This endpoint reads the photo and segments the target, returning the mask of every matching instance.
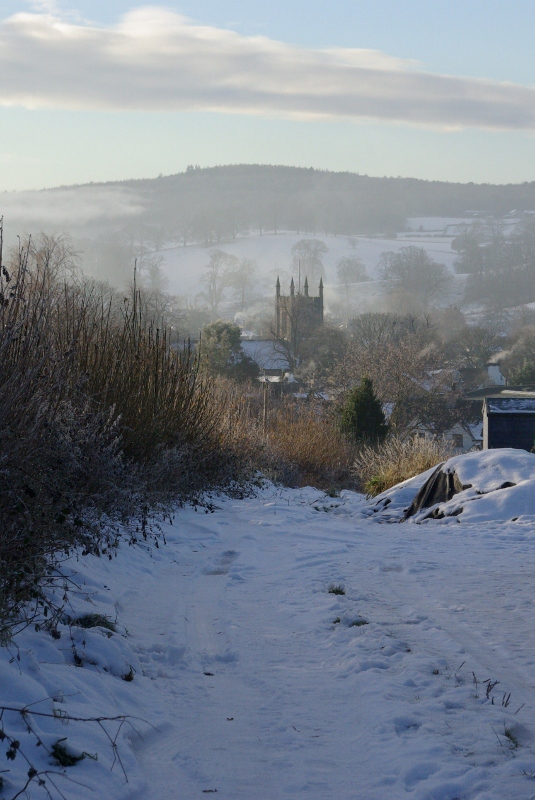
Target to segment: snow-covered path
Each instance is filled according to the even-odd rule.
[[[357,504],[318,499],[318,492],[280,492],[257,500],[223,501],[213,515],[183,511],[167,534],[174,561],[164,560],[140,582],[138,572],[120,599],[120,615],[149,677],[154,679],[160,704],[151,718],[162,734],[150,736],[136,751],[149,784],[140,796],[149,800],[189,800],[210,791],[230,800],[297,798],[360,800],[405,797],[442,800],[465,798],[531,798],[535,793],[533,740],[529,724],[535,707],[535,638],[532,627],[535,542],[531,531],[456,525],[381,525],[359,519]],[[486,679],[501,681],[490,694],[495,704],[486,699]],[[345,595],[331,595],[329,586],[344,586]]]
[[[71,617],[91,610],[117,619],[118,633],[60,625],[61,639],[28,629],[18,637],[18,651],[0,652],[0,698],[53,714],[53,719],[26,716],[48,747],[61,736],[78,752],[98,754],[98,762],[88,758],[54,778],[67,800],[194,800],[210,793],[224,800],[509,800],[535,798],[535,527],[532,522],[463,524],[458,516],[422,524],[381,524],[365,516],[363,498],[350,493],[331,500],[315,490],[266,490],[253,499],[215,499],[215,510],[183,508],[165,528],[166,546],[120,547],[117,559],[88,557],[71,561],[79,593],[70,591]],[[133,721],[142,738],[125,725],[118,740],[124,774],[100,728],[65,721],[65,715],[98,715],[126,714],[147,720],[153,727]],[[14,711],[2,720],[40,770],[52,763]],[[24,775],[25,763],[18,758],[5,773],[10,800]],[[121,681],[131,664],[136,669],[133,681]],[[46,796],[35,784],[30,797],[40,800]],[[340,586],[345,594],[328,592]]]

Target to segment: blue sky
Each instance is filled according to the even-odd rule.
[[[326,2],[237,0],[187,0],[155,5],[117,0],[15,2],[0,0],[0,188],[7,190],[174,173],[190,164],[279,163],[383,175],[401,175],[444,180],[501,182],[535,180],[535,60],[533,56],[535,5],[531,0],[343,0]]]

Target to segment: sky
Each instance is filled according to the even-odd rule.
[[[183,171],[189,164],[274,163],[377,175],[410,176],[424,179],[502,183],[535,180],[535,3],[531,0],[324,0],[182,0],[164,4],[134,3],[129,0],[0,0],[0,191],[155,176]]]

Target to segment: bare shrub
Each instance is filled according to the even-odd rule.
[[[71,336],[76,339],[77,370],[86,378],[84,390],[99,408],[113,408],[115,418],[120,420],[124,456],[140,466],[149,493],[169,498],[173,494],[186,499],[214,487],[224,488],[232,453],[225,452],[225,436],[222,430],[223,408],[216,403],[210,382],[200,376],[198,358],[188,343],[178,348],[171,347],[167,331],[156,328],[150,319],[144,318],[136,289],[123,307],[121,320],[116,323],[110,303],[106,309],[84,299],[90,310],[77,330],[73,330]]]
[[[254,387],[241,388],[221,380],[218,384],[219,402],[225,406],[226,423],[232,448],[242,463],[249,463],[251,467],[276,483],[294,487],[309,485],[326,490],[346,488],[354,485],[351,469],[356,447],[340,432],[328,404],[320,400],[297,400],[292,397],[269,397],[265,433],[263,415],[263,396],[262,389]]]
[[[395,485],[435,466],[454,455],[451,443],[443,438],[436,439],[415,437],[403,439],[397,436],[391,436],[383,443],[377,446],[365,445],[359,448],[353,467],[353,472],[361,488],[371,497],[375,496]]]
[[[28,600],[47,605],[41,587],[62,555],[81,545],[85,552],[97,552],[114,545],[121,525],[129,525],[133,537],[147,534],[147,518],[157,510],[198,497],[209,489],[232,490],[248,482],[250,464],[239,459],[212,386],[198,378],[198,360],[190,347],[171,348],[167,333],[158,329],[144,316],[136,289],[123,301],[71,275],[65,281],[66,245],[61,239],[55,256],[53,240],[41,241],[43,252],[30,242],[18,250],[7,270],[0,262],[0,639],[8,639],[20,609]]]
[[[276,473],[283,467],[287,470],[289,466],[295,465],[296,471],[295,485],[311,485],[323,489],[344,488],[351,484],[350,467],[355,448],[337,428],[335,423],[321,403],[302,407],[295,403],[290,402],[283,405],[272,414],[269,421],[268,434],[269,465]]]
[[[21,254],[11,271],[3,268],[0,283],[0,639],[10,634],[8,620],[13,620],[22,604],[30,598],[39,599],[41,581],[54,555],[78,544],[89,550],[97,549],[99,543],[112,537],[113,520],[119,521],[132,501],[130,485],[133,474],[122,458],[118,428],[108,409],[95,409],[73,384],[73,347],[58,348],[56,338],[57,297],[52,290],[54,284],[45,268],[34,262],[35,270],[30,270],[27,248]],[[132,502],[134,515],[140,506]]]

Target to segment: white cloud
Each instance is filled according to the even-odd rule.
[[[271,115],[295,118],[362,118],[455,128],[469,126],[502,129],[535,129],[535,88],[481,79],[433,74],[418,69],[415,64],[377,51],[358,49],[306,49],[261,37],[246,37],[230,30],[198,25],[170,10],[148,6],[127,13],[116,26],[108,28],[68,22],[51,13],[20,13],[0,22],[0,104],[42,108],[59,108],[95,110],[189,111],[194,110]],[[41,0],[41,7],[53,10],[54,3]]]

